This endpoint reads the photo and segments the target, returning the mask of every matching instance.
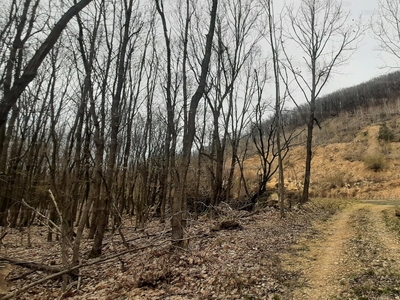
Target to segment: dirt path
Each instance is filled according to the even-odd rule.
[[[298,273],[300,279],[293,284],[290,299],[349,299],[354,297],[362,299],[400,299],[400,251],[399,236],[388,227],[387,223],[399,221],[393,215],[393,206],[359,202],[348,206],[330,220],[316,225],[319,234],[313,239],[305,239],[295,247],[294,252],[283,257],[285,268],[290,271]]]

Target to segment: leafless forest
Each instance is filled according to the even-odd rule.
[[[63,269],[68,270],[80,264],[82,240],[90,240],[91,249],[86,256],[92,259],[101,255],[105,231],[109,230],[124,238],[123,219],[131,219],[137,229],[145,228],[149,218],[156,218],[170,228],[172,246],[184,249],[187,245],[186,233],[189,221],[197,219],[201,213],[214,218],[221,203],[235,209],[251,210],[266,190],[266,185],[275,173],[279,174],[279,195],[280,213],[283,218],[289,206],[283,184],[283,162],[299,131],[293,128],[304,127],[306,156],[300,203],[309,199],[313,129],[328,117],[370,105],[393,96],[399,75],[395,73],[359,87],[355,98],[353,89],[344,90],[321,98],[325,85],[335,70],[348,60],[364,34],[375,33],[381,41],[395,44],[397,40],[378,32],[398,20],[387,10],[395,1],[386,0],[372,27],[351,18],[340,2],[329,0],[306,0],[277,10],[271,0],[206,0],[202,1],[184,0],[169,1],[159,0],[3,0],[0,9],[0,239],[7,235],[7,228],[27,228],[33,224],[46,226],[47,232],[42,243],[60,239]],[[257,157],[257,171],[248,173],[245,161]],[[389,88],[373,88],[378,83]],[[295,108],[287,112],[287,103]]]

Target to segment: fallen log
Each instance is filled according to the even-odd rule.
[[[6,257],[0,257],[0,261],[4,261],[9,263],[13,265],[19,266],[33,270],[38,271],[43,271],[49,273],[57,273],[62,271],[65,269],[58,267],[41,264],[35,263],[36,262],[21,261],[19,260]]]
[[[211,231],[228,230],[240,230],[244,228],[236,221],[232,220],[227,220],[229,221],[223,221],[219,223],[211,229]]]

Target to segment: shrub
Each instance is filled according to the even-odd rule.
[[[326,182],[328,185],[330,189],[335,188],[340,188],[344,186],[345,185],[345,181],[344,176],[345,178],[345,173],[341,172],[333,172],[333,173],[327,176],[326,178]]]
[[[386,124],[384,124],[380,126],[378,134],[378,139],[387,142],[393,141],[394,137],[394,135],[392,131],[388,128]]]
[[[368,169],[370,169],[376,172],[384,170],[386,166],[386,159],[384,155],[379,153],[380,154],[376,154],[365,156],[364,161],[364,163]]]

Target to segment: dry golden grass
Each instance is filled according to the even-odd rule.
[[[378,139],[379,131],[383,123],[394,133],[399,132],[400,118],[393,116],[379,109],[370,110],[352,114],[344,113],[337,118],[328,120],[322,123],[322,129],[315,128],[310,194],[314,197],[332,197],[366,199],[400,199],[400,147],[399,136],[395,133],[393,140],[389,142]],[[297,146],[292,148],[285,161],[285,177],[288,182],[303,180],[305,157],[305,146]],[[306,138],[304,132],[295,142],[299,143]]]

